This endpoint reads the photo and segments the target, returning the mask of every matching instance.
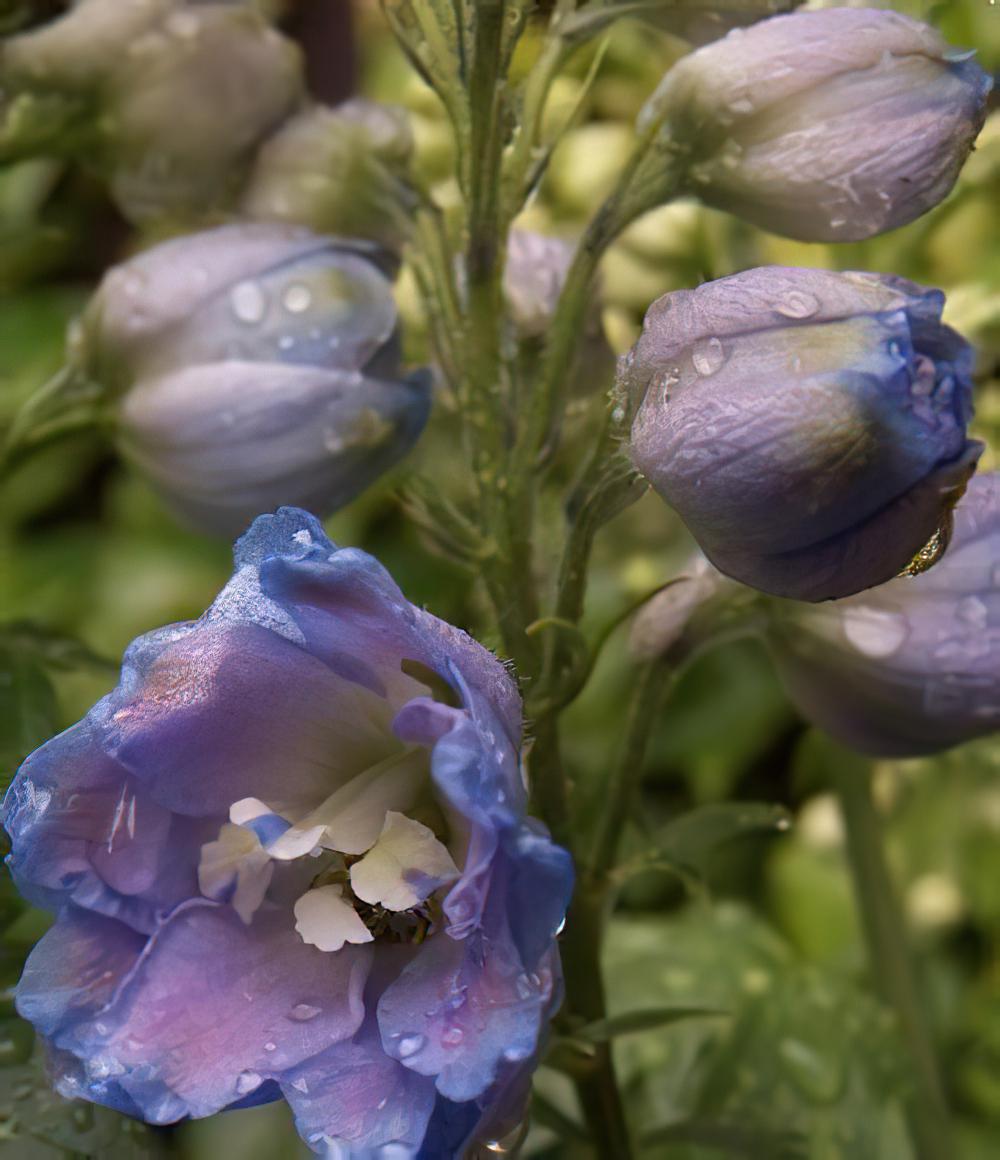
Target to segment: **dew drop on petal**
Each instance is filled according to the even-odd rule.
[[[248,1095],[257,1089],[263,1081],[261,1075],[251,1070],[247,1070],[240,1073],[236,1081],[236,1093],[242,1096]]]
[[[896,653],[906,640],[908,633],[908,628],[905,618],[897,613],[862,606],[849,608],[843,612],[843,627],[846,638],[858,651],[871,658],[886,658]]]
[[[707,377],[717,372],[725,362],[725,356],[721,342],[717,337],[713,337],[696,344],[692,352],[692,361],[697,372],[701,375]]]
[[[312,294],[308,287],[297,282],[288,287],[283,294],[282,303],[286,311],[293,314],[299,314],[305,312],[312,304]]]
[[[424,1047],[426,1043],[426,1037],[421,1034],[405,1035],[399,1041],[397,1047],[397,1054],[400,1059],[406,1059],[411,1058],[420,1052]]]
[[[262,288],[254,281],[243,281],[234,286],[230,294],[230,302],[233,313],[237,320],[248,325],[257,325],[264,319],[267,307],[267,300]]]
[[[811,294],[804,291],[792,290],[773,306],[776,312],[786,317],[798,320],[808,319],[817,313],[819,306],[818,300]]]
[[[464,1038],[464,1032],[462,1028],[456,1026],[448,1029],[442,1034],[441,1039],[442,1044],[446,1046],[452,1047],[460,1045]]]
[[[973,594],[962,599],[956,607],[956,617],[965,624],[976,629],[985,629],[988,624],[988,609],[985,603],[978,597]]]
[[[320,1014],[321,1009],[315,1006],[305,1003],[299,1003],[294,1006],[289,1013],[289,1017],[298,1022],[307,1022],[313,1019]]]

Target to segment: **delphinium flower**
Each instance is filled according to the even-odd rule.
[[[408,451],[424,427],[430,409],[430,384],[423,372],[407,377],[401,372],[397,311],[381,251],[367,242],[326,238],[282,224],[236,224],[162,243],[109,272],[73,333],[71,361],[81,374],[104,388],[119,448],[186,522],[210,532],[232,535],[258,513],[284,503],[299,503],[326,514],[353,498]]]
[[[939,563],[922,575],[898,578],[876,589],[842,600],[815,606],[782,601],[773,606],[767,637],[788,693],[804,715],[848,746],[874,756],[911,756],[935,752],[1000,729],[1000,474],[977,475],[956,508],[952,543]]]
[[[865,238],[906,224],[941,201],[951,189],[983,123],[991,80],[967,52],[953,48],[931,27],[897,12],[868,8],[834,8],[775,16],[745,30],[739,29],[683,58],[669,71],[646,109],[649,117],[665,117],[665,132],[685,174],[684,186],[708,203],[780,234],[809,241],[845,241]]]
[[[944,295],[892,276],[765,266],[662,297],[648,310],[642,336],[620,367],[620,389],[632,415],[628,447],[634,463],[680,515],[711,561],[724,573],[765,592],[809,601],[841,597],[885,582],[907,568],[929,563],[946,541],[951,510],[974,469],[983,447],[965,435],[971,412],[972,348],[941,320]]]
[[[540,1040],[559,993],[558,933],[572,881],[569,858],[526,813],[520,764],[521,702],[505,668],[467,635],[412,606],[377,562],[360,551],[334,548],[312,516],[288,508],[258,519],[237,546],[235,575],[203,617],[140,637],[126,652],[119,686],[76,725],[27,758],[5,802],[12,876],[28,899],[57,913],[55,923],[32,952],[17,990],[17,1007],[44,1038],[56,1089],[161,1124],[285,1097],[305,1140],[327,1156],[370,1157],[392,1144],[400,1156],[452,1157],[517,1125]]]

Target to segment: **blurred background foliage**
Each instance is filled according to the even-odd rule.
[[[664,859],[636,867],[607,940],[607,966],[618,1052],[636,1122],[645,1128],[643,1156],[676,1160],[737,1156],[763,1160],[908,1160],[899,1100],[907,1083],[889,1016],[869,993],[844,856],[841,824],[824,768],[837,755],[793,714],[760,647],[746,642],[721,647],[698,661],[679,682],[653,738],[635,832],[656,836]],[[78,717],[113,684],[121,650],[138,632],[200,614],[229,574],[230,546],[179,529],[149,490],[90,433],[48,448],[2,485],[0,497],[0,773],[6,781],[30,749]],[[890,851],[919,954],[922,989],[956,1115],[962,1159],[1000,1156],[1000,743],[989,739],[932,760],[880,763],[873,772]],[[977,432],[991,444],[984,467],[1000,467],[1000,251],[996,231],[1000,186],[1000,113],[993,114],[955,192],[936,211],[885,238],[837,247],[784,241],[691,202],[675,203],[636,222],[609,254],[603,269],[602,325],[617,353],[632,344],[648,303],[665,291],[765,263],[892,271],[947,290],[947,319],[979,347]],[[41,159],[0,168],[0,426],[61,363],[65,330],[104,268],[143,242],[120,221],[98,181],[62,162]],[[0,1156],[29,1160],[61,1156],[286,1157],[301,1148],[280,1105],[158,1132],[47,1094],[32,1054],[31,1033],[13,1014],[10,987],[47,918],[25,908],[4,876],[0,900]],[[622,20],[599,45],[582,50],[556,85],[548,116],[572,122],[537,198],[519,225],[572,239],[612,180],[628,149],[635,113],[684,44],[638,20]],[[478,633],[485,618],[469,576],[436,554],[398,502],[404,477],[414,466],[449,461],[451,439],[446,404],[409,463],[328,523],[332,538],[376,553],[414,602]],[[313,87],[342,98],[352,91],[407,107],[413,119],[420,171],[442,202],[451,200],[449,131],[435,98],[407,67],[372,1],[353,4],[354,64],[338,45],[309,44]],[[633,600],[678,573],[693,546],[661,502],[635,504],[600,539],[587,608],[591,626],[607,625]],[[580,810],[601,808],[593,793],[630,693],[626,630],[613,635],[588,688],[568,716],[566,733]],[[527,1155],[571,1158],[588,1152],[564,1071],[587,1045],[558,1039],[540,1076]],[[952,43],[974,47],[988,72],[1000,70],[1000,11],[987,0],[886,3],[937,24]],[[413,362],[428,358],[416,287],[405,269],[398,288]],[[515,68],[530,70],[539,42],[528,35]],[[306,29],[305,2],[285,6]],[[5,4],[2,19],[16,21],[18,5]]]

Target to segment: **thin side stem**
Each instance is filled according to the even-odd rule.
[[[886,862],[882,829],[872,797],[870,766],[845,753],[845,761],[835,763],[830,772],[839,800],[846,829],[848,854],[857,904],[867,942],[871,973],[878,990],[895,1013],[911,1065],[914,1088],[906,1113],[914,1147],[919,1160],[949,1160],[954,1154],[951,1144],[948,1109],[932,1043],[923,1015],[921,1000],[907,944],[907,933],[901,908]]]
[[[643,764],[650,737],[670,676],[670,669],[662,660],[656,659],[645,664],[639,670],[629,710],[623,743],[606,788],[606,804],[601,816],[588,872],[595,882],[604,884],[617,859],[622,833],[630,813],[641,781]]]

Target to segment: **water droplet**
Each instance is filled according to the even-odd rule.
[[[264,1044],[264,1048],[265,1052],[272,1052],[276,1050],[277,1045],[273,1041],[269,1041]]]
[[[747,97],[742,97],[730,102],[728,106],[729,110],[734,113],[740,115],[746,115],[752,113],[754,110],[753,102]]]
[[[908,633],[908,626],[904,617],[898,613],[862,606],[847,608],[843,613],[843,627],[846,638],[858,651],[871,658],[886,658],[896,653],[906,640]]]
[[[407,1059],[412,1057],[419,1053],[424,1047],[426,1043],[426,1037],[421,1034],[404,1035],[399,1041],[397,1047],[398,1059]]]
[[[289,1013],[289,1017],[294,1020],[300,1022],[306,1022],[311,1020],[320,1014],[321,1008],[304,1003],[301,1003],[294,1006]]]
[[[267,308],[267,300],[262,288],[254,281],[243,281],[234,286],[230,294],[230,301],[233,314],[239,321],[249,325],[255,325],[261,322],[265,315]]]
[[[804,291],[792,290],[773,306],[776,312],[786,317],[799,320],[810,318],[817,313],[819,306],[818,300],[811,294]]]
[[[196,13],[179,11],[168,16],[164,23],[166,31],[180,39],[191,39],[196,38],[201,29],[201,19]]]
[[[978,597],[974,595],[970,595],[961,600],[956,609],[956,615],[959,620],[975,629],[985,629],[988,624],[988,609],[985,603]]]
[[[697,372],[701,375],[707,377],[717,372],[725,362],[725,354],[720,339],[713,337],[696,344],[692,352],[692,361]]]
[[[291,1086],[303,1094],[308,1094],[309,1089],[308,1084],[305,1078],[300,1077],[292,1081]]]
[[[464,1032],[462,1028],[456,1026],[448,1029],[442,1034],[441,1039],[442,1044],[446,1046],[458,1046],[464,1040]]]
[[[286,311],[293,314],[299,314],[305,312],[312,304],[312,294],[307,286],[297,283],[286,288],[282,299],[282,303]]]
[[[679,380],[679,375],[676,368],[660,372],[653,379],[650,384],[650,389],[660,392],[661,400],[664,405],[668,404],[670,399],[670,392]]]
[[[240,1073],[236,1081],[236,1091],[238,1095],[244,1096],[249,1094],[256,1090],[260,1086],[263,1081],[261,1075],[251,1070],[247,1070]]]
[[[516,980],[516,988],[519,998],[526,1000],[537,995],[540,981],[537,975],[531,974],[523,974]]]

